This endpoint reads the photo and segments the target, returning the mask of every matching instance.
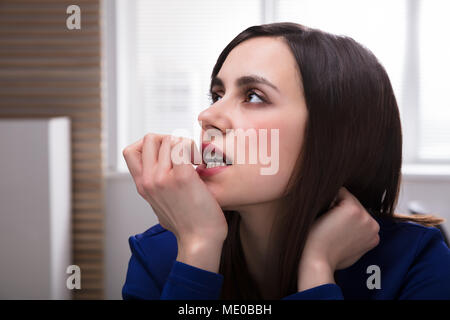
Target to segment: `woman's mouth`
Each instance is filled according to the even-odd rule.
[[[207,162],[206,165],[206,169],[214,168],[215,167],[226,166],[228,165],[222,162],[218,162],[210,161],[212,162]]]
[[[202,143],[202,152],[203,158],[202,156],[203,163],[197,166],[196,171],[202,176],[210,176],[222,171],[228,167],[232,165],[232,161],[218,148],[212,144]]]
[[[206,177],[211,176],[223,171],[223,170],[227,169],[230,165],[219,165],[211,167],[207,167],[207,164],[203,163],[196,167],[196,170],[199,175],[202,176]]]

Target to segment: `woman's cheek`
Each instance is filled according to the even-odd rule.
[[[238,196],[244,195],[247,199],[248,203],[252,203],[269,201],[277,199],[282,196],[288,176],[286,170],[281,167],[279,167],[276,173],[267,175],[261,174],[261,168],[266,168],[267,169],[270,165],[263,165],[259,164],[257,165],[253,165],[251,169],[247,170],[247,174],[242,175],[242,181],[237,189],[234,190]]]
[[[268,130],[266,126],[267,134],[267,146],[264,156],[270,160],[268,164],[261,164],[261,157],[259,148],[261,136],[258,135],[257,160],[258,164],[236,164],[229,168],[230,172],[224,173],[223,179],[214,179],[209,181],[205,181],[209,190],[213,195],[221,206],[235,206],[267,201],[274,200],[282,196],[285,188],[290,177],[293,166],[296,160],[296,147],[299,142],[290,141],[294,135],[286,135],[286,131],[281,130],[273,127]],[[274,136],[271,135],[271,129],[276,129],[278,130],[278,139],[274,141]],[[249,149],[246,145],[246,161],[248,162]]]

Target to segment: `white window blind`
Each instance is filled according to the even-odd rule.
[[[419,66],[420,74],[419,83],[420,87],[419,96],[420,102],[419,113],[420,125],[418,129],[419,136],[418,151],[418,158],[422,160],[450,161],[450,101],[449,97],[450,89],[450,37],[448,33],[450,30],[450,1],[446,0],[427,0],[425,1],[420,1],[419,19],[418,23],[419,27]]]
[[[404,161],[411,163],[421,163],[450,162],[450,101],[447,97],[450,87],[448,76],[450,72],[450,44],[447,33],[450,28],[450,20],[448,16],[450,9],[450,1],[446,0],[378,0],[374,1],[344,0],[337,1],[329,0],[277,0],[277,21],[293,21],[336,34],[348,35],[365,46],[373,52],[388,72],[397,100],[401,114],[404,140]]]
[[[388,72],[401,112],[404,142],[404,160],[409,163],[432,162],[450,162],[450,100],[445,96],[450,90],[450,83],[447,76],[450,72],[450,43],[447,39],[446,30],[450,30],[450,20],[445,18],[450,10],[450,0],[369,0],[365,1],[353,0],[231,0],[227,1],[209,0],[184,1],[180,0],[117,0],[118,86],[118,151],[150,132],[165,133],[188,136],[197,141],[200,128],[197,122],[197,115],[210,104],[207,95],[212,69],[222,49],[239,33],[249,26],[276,21],[292,21],[336,34],[347,35],[364,45],[374,53]],[[126,170],[126,165],[120,153],[118,164],[118,170]]]
[[[292,21],[335,34],[350,36],[373,52],[387,70],[398,99],[401,99],[402,75],[405,41],[405,0],[393,0],[364,1],[356,0],[342,0],[338,1],[328,0],[278,0],[277,19],[281,21]]]

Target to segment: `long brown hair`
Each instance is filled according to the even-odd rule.
[[[280,37],[289,46],[298,66],[298,71],[304,85],[298,90],[303,90],[308,112],[303,144],[297,162],[286,189],[284,206],[276,217],[271,235],[273,266],[266,266],[266,279],[275,300],[297,292],[297,275],[299,263],[308,232],[315,219],[326,212],[341,186],[345,186],[371,214],[397,221],[411,221],[430,226],[440,224],[444,220],[430,215],[422,216],[394,215],[400,184],[402,156],[402,138],[400,118],[396,99],[386,71],[371,51],[347,36],[338,36],[290,22],[282,22],[249,27],[234,38],[221,53],[213,69],[211,80],[216,77],[230,51],[243,41],[259,36]],[[225,275],[221,299],[262,299],[262,293],[248,271],[239,236],[239,212],[224,211],[230,229],[223,246],[219,273]]]

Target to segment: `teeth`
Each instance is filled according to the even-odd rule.
[[[230,165],[232,164],[230,160],[226,159],[227,158],[223,156],[221,152],[220,152],[213,151],[206,154],[204,154],[203,161],[208,165],[207,168],[209,168],[217,166],[221,166]]]
[[[223,161],[223,158],[221,156],[214,154],[216,155],[206,155],[204,159],[206,163],[207,162],[214,162],[219,163]]]
[[[226,166],[226,164],[222,162],[208,162],[206,166],[206,168],[211,168],[219,166]]]

